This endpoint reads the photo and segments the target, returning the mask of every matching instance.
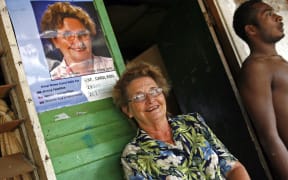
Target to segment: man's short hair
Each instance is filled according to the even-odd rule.
[[[237,35],[246,42],[249,43],[249,40],[247,35],[245,31],[245,26],[248,25],[253,25],[258,26],[257,17],[256,19],[257,9],[253,6],[257,3],[262,2],[262,0],[248,0],[241,4],[236,10],[234,14],[233,21],[233,27]]]

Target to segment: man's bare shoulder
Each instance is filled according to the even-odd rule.
[[[244,62],[242,65],[239,76],[239,80],[242,85],[244,82],[246,86],[247,84],[245,83],[250,83],[252,85],[257,82],[270,82],[274,79],[279,79],[279,77],[283,77],[288,75],[288,64],[286,60],[285,60],[280,56],[270,56],[263,58],[256,58],[248,57]]]
[[[250,76],[250,74],[255,76],[257,73],[257,75],[264,74],[271,72],[271,63],[269,61],[261,59],[254,58],[250,58],[248,57],[243,63],[240,72],[240,76],[244,76],[246,75]]]
[[[285,60],[280,56],[273,56],[269,57],[270,56],[262,58],[252,57],[248,57],[244,62],[242,65],[241,69],[242,73],[250,73],[250,72],[254,73],[256,72],[261,74],[264,73],[272,73],[279,70],[280,69],[284,67],[282,66],[288,67],[287,65],[288,65],[287,61]]]

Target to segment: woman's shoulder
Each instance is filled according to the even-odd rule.
[[[130,154],[137,154],[137,153],[141,148],[133,143],[134,142],[128,142],[130,143],[126,144],[122,152],[122,156],[124,157]]]
[[[192,113],[181,114],[171,117],[169,117],[169,121],[172,123],[175,123],[181,125],[179,124],[193,125],[193,126],[195,125],[197,126],[205,124],[204,118],[199,114],[201,113],[195,112],[190,112]],[[197,125],[195,124],[199,124]]]
[[[203,118],[200,113],[196,112],[190,112],[192,113],[181,114],[171,117],[173,119],[177,119],[192,120],[201,120],[202,122]]]

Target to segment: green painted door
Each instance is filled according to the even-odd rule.
[[[111,97],[105,99],[57,109],[39,113],[39,117],[41,126],[56,176],[58,180],[93,180],[97,179],[106,180],[116,180],[123,179],[123,174],[120,162],[120,157],[122,150],[126,144],[135,134],[135,130],[121,112],[115,108]],[[99,14],[103,30],[117,70],[118,75],[123,71],[125,66],[116,41],[114,35],[105,7],[102,1],[98,0],[93,2]]]

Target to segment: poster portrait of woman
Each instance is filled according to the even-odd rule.
[[[35,12],[39,28],[40,34],[50,74],[52,80],[81,76],[112,71],[115,71],[113,60],[110,55],[98,18],[98,14],[93,7],[93,2],[72,2],[50,2],[36,1],[31,3]]]

